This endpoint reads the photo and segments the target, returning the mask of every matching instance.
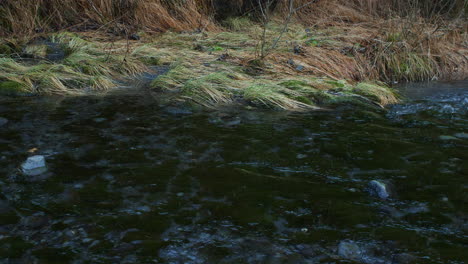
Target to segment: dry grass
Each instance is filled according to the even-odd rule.
[[[453,2],[456,7],[445,7],[435,12],[414,4],[430,2],[440,6],[447,0],[388,0],[318,0],[299,11],[275,49],[262,65],[254,65],[262,32],[255,15],[255,2],[244,0],[226,1],[234,14],[250,12],[240,17],[227,17],[219,26],[214,19],[213,10],[220,10],[219,1],[205,0],[131,0],[127,1],[107,0],[94,1],[80,0],[39,0],[35,1],[17,0],[3,0],[0,5],[0,34],[16,37],[1,40],[0,80],[7,89],[21,88],[26,91],[45,93],[75,93],[81,90],[103,91],[115,86],[115,79],[148,71],[148,65],[171,64],[171,71],[151,82],[153,88],[175,90],[201,104],[208,106],[233,103],[235,98],[240,97],[254,104],[283,109],[301,109],[336,99],[328,91],[335,89],[338,81],[346,80],[350,89],[341,92],[356,94],[383,105],[395,102],[396,98],[375,86],[356,86],[360,82],[377,81],[391,82],[442,79],[463,79],[468,77],[468,40],[466,20],[461,16],[467,9],[457,0]],[[42,60],[47,53],[46,46],[17,38],[40,31],[51,31],[64,28],[93,31],[79,35],[88,37],[92,42],[68,33],[55,34],[51,40],[60,44],[66,52],[66,59],[57,63],[43,63],[42,68],[35,68],[11,59],[22,55]],[[269,43],[273,42],[282,28],[287,0],[278,0],[273,21],[267,25],[266,37]],[[115,35],[125,36],[138,31],[146,36],[142,41],[134,42],[120,39],[116,41]],[[286,87],[283,80],[300,81],[308,85]],[[295,0],[298,7],[309,0]],[[220,32],[220,25],[228,29]],[[376,95],[368,91],[374,87]],[[148,34],[164,31],[164,34]],[[420,11],[423,16],[415,16]]]
[[[18,35],[35,33],[39,31],[67,28],[72,27],[80,29],[92,29],[101,28],[113,31],[119,34],[128,34],[138,29],[153,32],[165,31],[169,29],[178,30],[187,30],[196,28],[203,29],[211,29],[216,28],[205,10],[210,7],[210,1],[200,0],[189,0],[185,1],[177,0],[172,1],[160,0],[130,0],[126,1],[110,0],[91,1],[83,0],[5,0],[0,3],[0,34],[13,34]]]

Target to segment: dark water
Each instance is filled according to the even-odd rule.
[[[454,84],[431,84],[430,93],[424,94],[423,88],[407,88],[405,92],[411,99],[384,112],[360,112],[349,107],[336,111],[306,113],[291,113],[267,111],[243,111],[228,109],[210,112],[171,105],[143,92],[71,98],[0,98],[0,116],[9,120],[0,129],[0,263],[373,263],[464,263],[468,258],[468,180],[468,82]],[[49,172],[39,177],[25,177],[18,167],[32,153],[46,156]],[[367,191],[370,180],[379,180],[393,185],[391,199],[382,200]],[[346,242],[351,253],[345,254],[337,249]]]

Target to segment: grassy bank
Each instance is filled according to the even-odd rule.
[[[378,107],[398,101],[388,85],[396,82],[444,79],[449,80],[468,78],[468,42],[463,8],[456,8],[460,3],[446,7],[442,1],[435,3],[442,5],[437,12],[414,6],[404,6],[399,0],[387,1],[385,5],[378,5],[379,1],[316,1],[296,11],[288,24],[288,1],[276,1],[271,11],[271,18],[266,21],[258,16],[258,8],[250,1],[187,1],[184,5],[176,1],[69,1],[68,5],[47,1],[3,1],[0,7],[0,31],[4,36],[0,41],[0,94],[77,94],[101,92],[124,85],[141,74],[164,68],[169,71],[144,85],[158,92],[177,92],[179,99],[210,107],[233,104],[293,110],[315,109],[350,103]],[[260,56],[261,46],[270,47],[267,56]],[[309,1],[295,1],[295,6],[301,6]],[[405,4],[416,4],[407,0]]]

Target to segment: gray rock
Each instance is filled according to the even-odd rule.
[[[45,157],[41,155],[34,155],[36,156],[29,157],[21,166],[21,168],[24,174],[30,176],[36,176],[45,173],[47,170],[46,162],[45,161]]]
[[[369,190],[372,196],[373,195],[378,197],[381,199],[385,199],[383,200],[390,198],[391,194],[390,188],[388,183],[385,183],[381,181],[376,180],[372,180],[369,184]]]
[[[8,119],[1,117],[0,118],[0,127],[1,127],[7,124],[8,123]]]
[[[296,68],[297,71],[303,71],[304,70],[304,66],[300,65],[297,65]]]
[[[362,252],[360,248],[355,242],[351,241],[341,241],[339,245],[338,246],[338,254],[343,258],[355,260],[360,258],[362,254]]]

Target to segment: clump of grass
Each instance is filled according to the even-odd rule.
[[[115,87],[115,82],[110,78],[103,75],[90,77],[88,83],[91,89],[91,90],[100,91],[106,91],[114,87]]]
[[[190,80],[186,82],[182,89],[183,94],[184,94],[196,102],[205,106],[210,107],[219,104],[224,103],[224,104],[232,102],[232,98],[233,90],[236,90],[230,85],[233,81],[232,76],[230,76],[224,72],[218,73],[212,73],[202,77]]]
[[[314,79],[298,80],[289,80],[279,83],[279,85],[292,90],[299,92],[303,96],[298,97],[300,102],[305,102],[310,105],[313,104],[323,104],[329,100],[333,96],[325,92],[336,87],[331,84],[326,82],[322,79],[312,78]]]
[[[25,54],[34,57],[42,58],[46,57],[48,50],[48,49],[47,45],[28,45],[24,48],[23,53]]]
[[[61,44],[62,47],[65,51],[66,55],[69,55],[75,52],[92,49],[91,44],[81,38],[77,35],[69,32],[62,32],[52,35],[50,38],[51,41],[55,43]]]
[[[391,82],[403,80],[408,81],[413,81],[430,80],[439,75],[437,63],[434,58],[425,54],[420,54],[413,51],[412,48],[400,43],[400,45],[391,44],[377,52],[374,58],[374,62],[377,72],[379,72],[383,80],[387,82]]]
[[[255,104],[259,104],[271,108],[277,108],[285,110],[301,110],[317,108],[305,103],[301,102],[302,94],[282,87],[273,83],[269,83],[265,82],[261,83],[260,82],[251,85],[243,89],[243,98]],[[291,99],[293,98],[299,98],[299,100]]]
[[[117,45],[112,50],[106,49],[99,43],[91,43],[72,33],[63,32],[49,37],[53,43],[57,43],[65,53],[64,59],[54,63],[44,60],[34,65],[21,63],[8,56],[0,57],[0,82],[4,82],[2,86],[5,91],[18,90],[42,94],[76,94],[91,91],[105,91],[116,86],[115,79],[136,75],[147,70],[146,60],[152,59],[151,54],[154,50],[142,48],[132,53]],[[22,52],[40,58],[46,57],[49,45],[26,45]]]
[[[61,44],[64,49],[67,56],[64,61],[64,64],[71,66],[86,74],[95,75],[117,76],[118,75],[134,75],[147,70],[146,65],[141,61],[144,55],[148,56],[147,50],[141,49],[135,53],[123,54],[124,52],[116,50],[106,50],[102,47],[82,39],[78,36],[74,34],[65,32],[57,34],[51,37],[52,41]]]
[[[41,94],[65,94],[74,95],[90,91],[105,91],[115,86],[115,83],[109,78],[105,76],[101,76],[89,75],[81,72],[70,66],[59,64],[54,64],[44,63],[36,65],[24,65],[17,62],[12,59],[6,58],[0,58],[0,84],[1,93],[12,94],[32,93]]]
[[[363,82],[356,85],[351,91],[356,94],[361,95],[369,99],[382,105],[393,104],[399,102],[393,91],[388,87],[380,85],[364,82]]]
[[[144,63],[150,65],[160,65],[164,64],[164,62],[161,55],[159,50],[148,45],[143,45],[136,48],[132,51],[131,55]]]
[[[151,87],[163,90],[167,90],[171,89],[180,88],[186,81],[190,79],[194,76],[193,71],[181,64],[175,64],[171,68],[166,74],[159,76],[151,82]]]

